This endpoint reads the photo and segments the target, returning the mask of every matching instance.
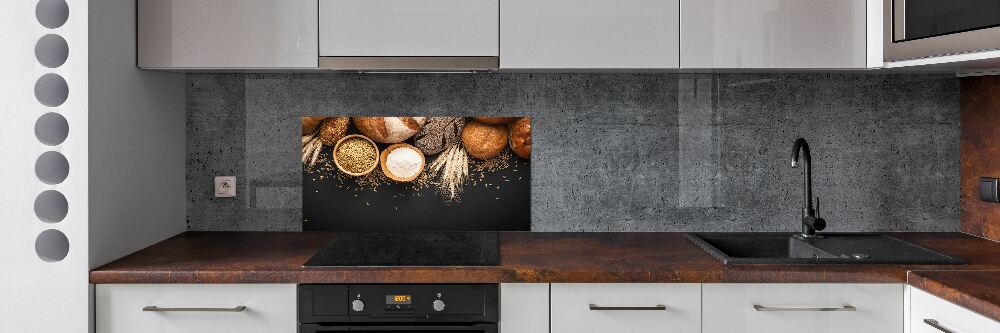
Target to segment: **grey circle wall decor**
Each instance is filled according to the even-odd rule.
[[[69,47],[66,39],[56,34],[46,34],[37,41],[34,49],[35,57],[39,64],[49,68],[55,68],[65,65],[69,56]],[[57,107],[66,102],[69,92],[68,82],[61,76],[52,72],[39,76],[34,87],[34,94],[40,104],[50,107]],[[69,176],[69,162],[62,153],[55,151],[46,151],[39,156],[35,164],[35,173],[40,181],[49,185],[61,184]],[[37,219],[47,223],[60,223],[68,216],[68,201],[65,195],[55,190],[45,190],[37,196],[34,203],[34,209]],[[34,246],[37,256],[45,262],[59,262],[66,258],[69,252],[69,240],[63,232],[55,229],[49,229],[41,232],[36,238]],[[36,138],[45,145],[54,146],[62,144],[68,138],[69,124],[65,117],[57,113],[49,112],[39,117],[34,126]],[[35,9],[35,17],[44,28],[55,29],[61,27],[67,22],[69,15],[69,7],[65,0],[38,0]]]
[[[53,190],[48,190],[39,194],[34,203],[34,209],[37,217],[44,222],[51,223],[57,223],[62,221],[68,215],[68,202],[65,196],[60,192]]]
[[[68,136],[69,128],[69,124],[65,117],[57,113],[50,112],[43,115],[37,120],[34,128],[36,137],[41,142],[50,146],[55,146],[64,142]]]
[[[57,262],[63,260],[68,254],[70,245],[67,237],[61,231],[53,229],[49,229],[41,232],[37,237],[35,243],[35,250],[37,255],[43,260],[49,262]]]
[[[49,185],[53,185],[61,183],[68,177],[69,168],[69,164],[66,158],[61,153],[53,151],[48,151],[39,156],[39,157],[36,161],[35,169],[36,175],[42,182]]]
[[[40,0],[36,5],[35,12],[36,18],[41,25],[47,28],[52,29],[59,28],[68,20],[69,8],[65,0]]]
[[[55,68],[64,64],[68,57],[69,53],[67,41],[61,36],[54,34],[49,34],[41,37],[37,42],[35,48],[35,55],[38,62],[44,66],[51,68]]]
[[[36,82],[34,89],[37,100],[43,105],[51,107],[57,107],[64,103],[68,97],[69,90],[68,85],[64,78],[58,74],[49,73],[41,76]]]

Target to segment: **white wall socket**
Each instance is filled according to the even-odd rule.
[[[215,197],[236,197],[236,176],[219,176],[214,179],[215,189]]]

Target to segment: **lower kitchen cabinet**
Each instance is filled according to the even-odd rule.
[[[96,286],[96,332],[101,333],[128,333],[145,332],[168,333],[212,333],[229,332],[252,333],[297,333],[296,286],[291,284],[100,284]]]
[[[690,284],[648,283],[515,283],[500,285],[500,333],[580,333],[593,332],[754,333],[777,332],[820,333],[858,332],[889,333],[942,333],[1000,332],[1000,323],[920,290],[899,284]],[[152,332],[161,333],[297,333],[297,290],[295,284],[98,284],[96,288],[96,333]]]
[[[910,333],[967,333],[990,332],[1000,332],[1000,323],[942,299],[916,288],[910,287],[910,306],[909,323]]]
[[[900,284],[703,284],[703,333],[793,332],[810,333],[867,332],[877,333],[903,332],[904,304],[905,285]]]
[[[638,333],[651,332],[696,333],[701,332],[701,284],[576,284],[551,284],[551,333],[612,332],[623,332]]]
[[[549,283],[505,283],[500,285],[500,321],[499,328],[501,333],[549,333]]]

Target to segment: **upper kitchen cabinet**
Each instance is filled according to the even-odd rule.
[[[679,64],[679,0],[504,0],[500,4],[501,69],[677,69]]]
[[[683,0],[681,4],[681,67],[714,69],[739,68],[767,69],[772,68],[835,69],[881,67],[881,2],[870,0]]]
[[[138,66],[142,68],[161,69],[278,69],[317,68],[317,47],[318,17],[316,0],[138,0]]]
[[[499,47],[499,0],[319,0],[319,45],[320,67],[325,69],[360,70],[383,69],[387,70],[474,69],[496,69],[498,65]]]

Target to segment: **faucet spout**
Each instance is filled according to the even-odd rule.
[[[794,168],[798,168],[800,164],[804,164],[803,181],[803,195],[804,201],[803,205],[804,213],[808,213],[809,210],[812,210],[812,194],[811,171],[811,157],[809,145],[804,138],[799,138],[794,142],[792,151],[791,166]],[[803,163],[799,163],[800,157],[800,152],[801,152]]]
[[[798,168],[800,164],[804,164],[803,180],[803,197],[802,220],[802,236],[807,237],[816,237],[816,231],[823,230],[826,226],[825,220],[817,216],[812,204],[811,157],[809,146],[807,142],[804,138],[799,138],[794,141],[791,159],[791,167]],[[800,152],[802,159],[802,163],[800,163]]]

